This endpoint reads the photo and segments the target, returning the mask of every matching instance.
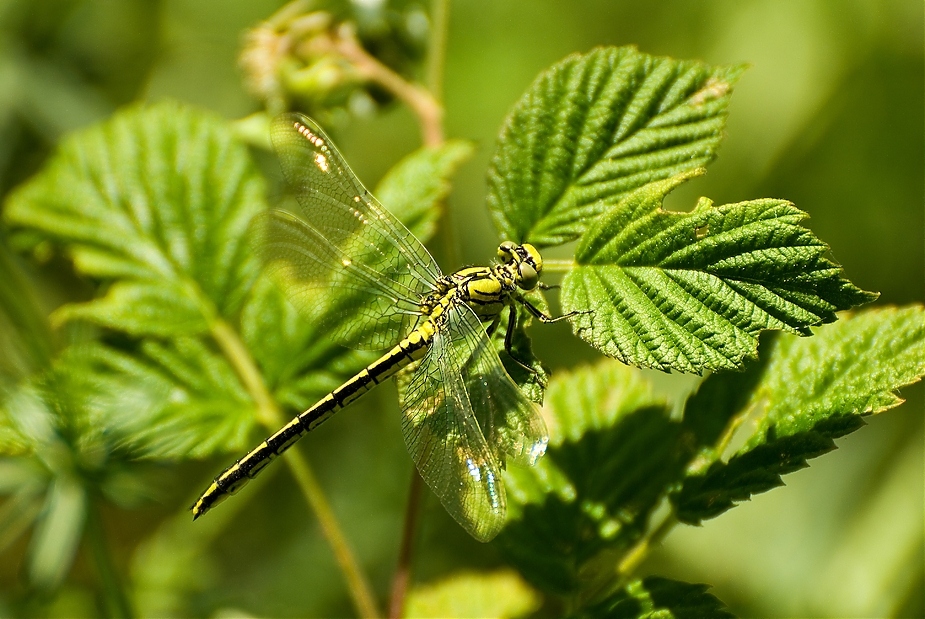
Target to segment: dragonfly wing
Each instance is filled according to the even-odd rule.
[[[366,190],[326,135],[314,121],[300,114],[286,114],[275,119],[272,130],[272,139],[285,177],[292,189],[298,204],[289,209],[274,209],[258,220],[256,234],[258,250],[274,277],[297,307],[312,318],[337,316],[338,326],[332,332],[354,347],[381,348],[392,344],[406,332],[409,321],[416,317],[421,297],[434,290],[441,273],[433,259],[421,243]]]
[[[464,367],[463,377],[470,402],[482,431],[498,462],[504,464],[508,458],[521,465],[532,466],[545,452],[548,441],[548,435],[545,423],[537,407],[512,380],[499,359],[498,354],[480,323],[470,309],[460,307],[457,318],[453,315],[446,326],[447,336],[458,350],[455,356],[469,359]]]
[[[495,537],[504,525],[506,513],[506,502],[499,464],[481,431],[468,396],[463,375],[468,360],[448,333],[438,330],[426,355],[400,379],[399,397],[403,415],[402,429],[407,447],[422,477],[438,497],[449,514],[477,540],[488,541]],[[459,312],[460,308],[452,308],[449,312]],[[461,308],[465,312],[472,313],[468,308]]]

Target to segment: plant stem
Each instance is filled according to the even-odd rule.
[[[423,481],[416,469],[412,469],[411,479],[402,538],[396,569],[393,577],[389,609],[389,619],[397,619],[403,615],[404,605],[411,574],[411,559],[413,551],[413,544],[416,532],[423,487]]]
[[[295,478],[306,500],[318,519],[323,534],[328,543],[343,574],[355,607],[362,617],[379,617],[372,591],[354,555],[306,458],[294,448],[284,453],[284,460]],[[267,388],[252,356],[235,331],[225,321],[215,317],[211,322],[211,334],[237,373],[257,407],[258,421],[270,432],[275,432],[285,421],[272,395]]]
[[[633,574],[647,556],[652,547],[661,542],[664,538],[678,523],[673,511],[655,528],[651,530],[641,539],[634,546],[624,557],[618,566],[618,586],[622,586]]]
[[[432,97],[438,102],[442,102],[442,94],[449,12],[449,0],[433,0],[431,4],[431,21],[430,38],[428,46],[428,59],[425,83]]]
[[[135,616],[128,596],[121,583],[105,538],[103,526],[98,504],[95,498],[91,498],[88,508],[86,534],[91,556],[97,571],[104,596],[108,607],[115,612],[115,616],[125,618],[131,618]]]
[[[579,265],[573,260],[543,259],[543,271],[546,272],[567,273]]]
[[[310,466],[300,451],[291,448],[283,455],[286,461],[311,508],[315,513],[322,530],[331,547],[345,577],[356,608],[361,617],[370,618],[381,616],[377,608],[374,596],[357,562],[347,541],[339,527],[337,520]]]
[[[419,85],[409,82],[367,52],[358,41],[352,27],[345,23],[329,41],[331,48],[352,64],[354,69],[365,79],[374,82],[386,90],[409,107],[416,116],[421,127],[422,139],[425,145],[431,147],[439,146],[444,140],[442,123],[443,115],[442,107],[430,91]]]

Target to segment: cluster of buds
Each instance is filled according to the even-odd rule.
[[[239,61],[247,90],[263,103],[270,115],[292,108],[302,109],[316,116],[323,116],[345,108],[356,114],[371,111],[377,106],[373,95],[381,94],[381,73],[390,70],[365,50],[359,39],[354,24],[346,21],[338,22],[334,15],[326,11],[311,11],[308,0],[296,0],[285,6],[266,21],[247,31]]]

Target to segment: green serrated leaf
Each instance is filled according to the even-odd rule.
[[[380,182],[374,193],[383,205],[399,218],[420,241],[425,242],[433,236],[441,212],[440,205],[450,191],[450,179],[459,167],[470,158],[474,150],[471,143],[463,140],[450,140],[436,148],[422,148],[410,154],[393,166]]]
[[[710,586],[701,584],[692,584],[653,576],[631,582],[624,588],[570,616],[575,619],[606,617],[612,618],[633,619],[734,619],[735,615],[729,612],[721,601],[707,591]]]
[[[188,314],[195,307],[209,320],[213,314],[233,315],[238,309],[258,270],[245,241],[251,216],[264,209],[264,185],[244,146],[235,141],[227,123],[218,117],[175,103],[129,107],[102,124],[74,134],[65,140],[44,170],[12,195],[3,214],[10,224],[39,232],[67,249],[80,273],[104,279],[117,278],[133,281],[135,288],[115,287],[105,299],[61,311],[60,318],[80,317],[134,333],[164,334],[173,318],[187,330],[200,327]]]
[[[202,306],[175,281],[163,280],[157,282],[149,281],[125,281],[115,283],[103,297],[83,303],[65,305],[51,315],[53,322],[59,324],[74,320],[85,320],[92,323],[136,336],[156,336],[167,337],[181,335],[192,335],[207,332],[209,325]]]
[[[487,617],[510,618],[524,616],[538,609],[541,599],[514,571],[500,571],[487,574],[477,573],[459,573],[436,583],[414,588],[409,594],[404,616],[408,618],[455,617]]]
[[[835,321],[837,312],[871,301],[878,295],[862,291],[841,276],[840,268],[825,256],[829,248],[800,224],[806,215],[787,201],[767,199],[717,206],[702,198],[692,213],[677,213],[660,208],[666,193],[701,171],[694,171],[638,189],[609,211],[583,236],[576,251],[577,266],[564,278],[562,300],[565,311],[591,310],[572,319],[575,333],[609,356],[640,367],[689,372],[740,368],[744,359],[757,355],[757,335],[763,329],[778,329],[809,336],[809,326]]]
[[[722,134],[732,88],[745,66],[712,67],[702,63],[641,54],[632,47],[608,47],[570,56],[540,74],[507,117],[489,171],[489,208],[502,238],[544,246],[561,244],[583,235],[589,223],[638,187],[703,166],[714,159]]]
[[[80,370],[91,376],[98,386],[98,394],[94,402],[96,415],[122,436],[117,447],[135,458],[198,458],[248,447],[249,433],[256,423],[253,403],[241,386],[233,370],[219,353],[199,339],[179,337],[166,343],[152,340],[143,342],[139,351],[131,355],[100,345],[89,347],[81,362]]]
[[[782,485],[781,475],[808,466],[805,461],[835,448],[834,440],[863,426],[862,416],[882,412],[903,402],[894,391],[919,380],[925,372],[925,310],[920,306],[865,311],[818,330],[813,338],[803,339],[790,335],[781,335],[765,372],[748,406],[764,405],[764,411],[742,448],[726,462],[716,461],[705,471],[693,471],[673,498],[680,521],[694,523],[718,515],[754,494]]]
[[[667,403],[653,395],[651,386],[634,370],[609,360],[595,366],[552,377],[546,396],[545,414],[551,440],[546,455],[531,469],[510,468],[504,473],[508,499],[509,522],[498,538],[509,560],[532,582],[544,590],[566,595],[587,587],[596,580],[608,581],[613,575],[613,560],[603,558],[628,547],[644,532],[648,517],[669,484],[680,475],[684,463],[677,445],[681,425],[669,419]]]

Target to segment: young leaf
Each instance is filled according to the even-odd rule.
[[[451,140],[436,148],[422,148],[405,157],[389,170],[373,193],[386,208],[400,219],[409,230],[424,243],[434,234],[440,213],[440,205],[450,191],[450,179],[462,164],[471,157],[473,150],[471,143],[463,140]]]
[[[721,601],[708,592],[709,585],[686,583],[653,576],[631,582],[623,588],[601,601],[583,608],[579,613],[571,615],[569,619],[578,619],[603,617],[633,619],[734,619],[735,615],[729,612]]]
[[[215,314],[230,316],[238,310],[258,268],[247,247],[247,227],[253,215],[264,208],[264,185],[245,148],[234,140],[226,122],[214,116],[173,102],[127,108],[104,123],[75,134],[65,140],[45,169],[11,196],[4,214],[10,224],[38,231],[66,247],[80,273],[104,279],[120,278],[133,283],[113,288],[106,298],[62,311],[60,318],[80,317],[135,334],[163,334],[201,330],[202,325],[191,314],[211,319]]]
[[[819,330],[813,338],[803,339],[790,335],[781,335],[762,379],[752,398],[752,405],[765,404],[763,415],[743,447],[727,462],[715,461],[707,471],[688,476],[680,491],[673,496],[679,519],[692,524],[716,516],[753,495],[783,484],[780,475],[808,466],[805,461],[835,448],[833,439],[851,432],[863,425],[862,416],[881,412],[902,403],[895,390],[918,381],[925,372],[925,310],[920,306],[865,311]]]
[[[630,192],[646,184],[703,166],[714,158],[721,139],[732,86],[745,68],[741,66],[711,67],[702,63],[645,55],[631,47],[595,49],[589,53],[572,55],[540,74],[507,117],[489,171],[488,206],[502,238],[530,242],[539,246],[560,244],[581,236],[591,222]]]
[[[649,515],[670,483],[680,475],[684,463],[677,448],[680,424],[670,420],[667,405],[653,395],[650,385],[634,370],[608,360],[596,366],[553,377],[546,395],[546,419],[551,439],[546,455],[529,469],[510,467],[505,473],[510,521],[498,537],[503,550],[526,578],[544,590],[565,595],[588,587],[596,578],[606,582],[613,577],[613,562],[601,558],[629,547],[644,532]]]
[[[524,617],[540,607],[540,597],[513,571],[500,571],[491,573],[465,573],[455,574],[437,583],[414,588],[409,595],[404,618],[450,617],[496,617],[501,618]]]
[[[562,304],[565,311],[593,310],[573,318],[574,332],[605,354],[639,367],[690,372],[739,368],[744,358],[756,356],[758,332],[765,329],[780,329],[809,336],[811,326],[836,320],[836,312],[873,300],[878,295],[862,291],[841,276],[840,268],[825,256],[829,248],[800,224],[806,215],[787,201],[767,199],[717,206],[703,197],[691,213],[670,212],[660,208],[666,193],[701,171],[694,171],[638,189],[609,211],[583,236],[576,251],[577,266],[563,280]]]

